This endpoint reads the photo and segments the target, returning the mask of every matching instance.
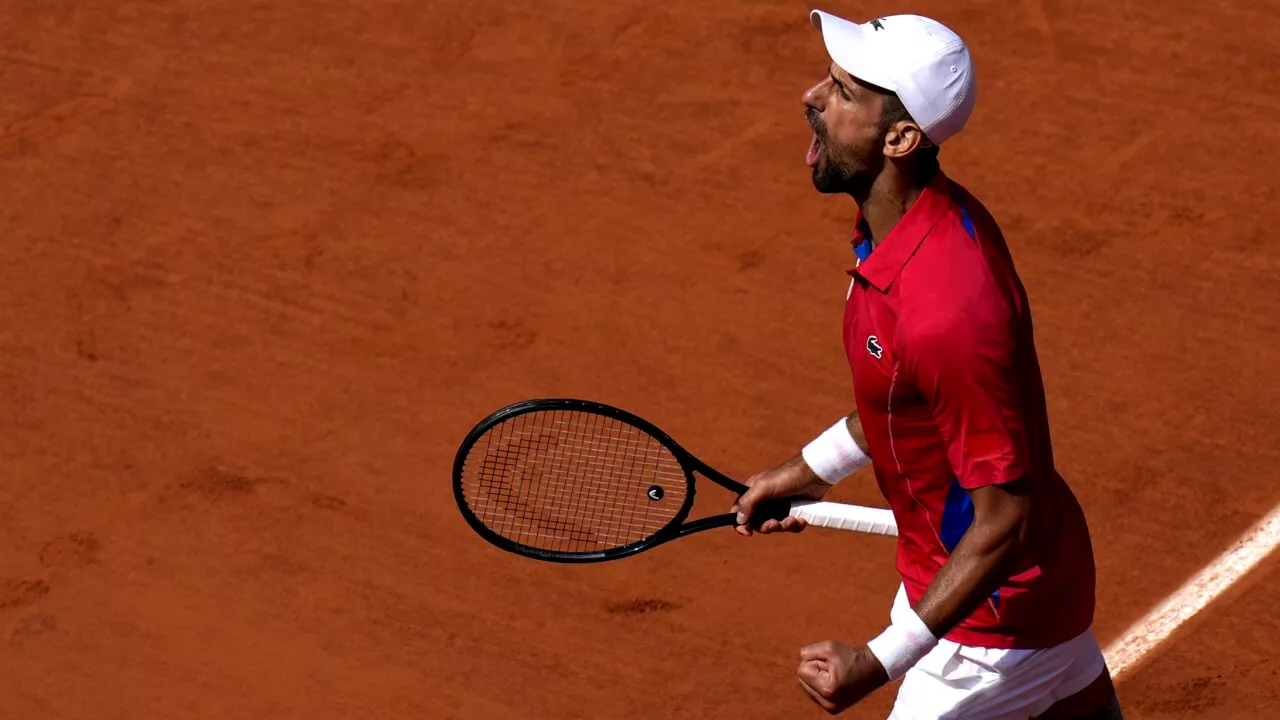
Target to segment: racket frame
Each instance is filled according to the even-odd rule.
[[[456,453],[453,468],[453,488],[455,500],[464,518],[472,529],[488,542],[503,550],[535,559],[565,563],[589,563],[621,559],[652,548],[680,537],[710,529],[737,525],[735,514],[729,513],[706,517],[686,523],[695,501],[696,491],[695,471],[739,496],[747,490],[747,486],[724,475],[697,458],[654,424],[634,414],[606,404],[587,400],[564,398],[545,398],[521,401],[496,410],[476,424],[464,439]],[[533,547],[507,539],[482,523],[466,502],[463,484],[463,474],[468,456],[478,441],[493,427],[524,414],[544,411],[577,411],[608,417],[631,425],[653,437],[674,456],[685,476],[686,492],[683,504],[665,527],[650,536],[626,545],[596,552],[567,554]],[[764,502],[754,516],[752,522],[770,518],[781,519],[787,516],[791,503],[786,500]]]

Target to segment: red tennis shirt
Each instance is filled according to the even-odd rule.
[[[994,648],[1044,648],[1069,640],[1090,628],[1094,614],[1095,568],[1088,528],[1080,504],[1054,466],[1043,386],[1035,348],[1028,300],[1003,237],[994,219],[974,197],[939,171],[906,214],[874,249],[861,233],[861,216],[852,241],[858,258],[845,309],[844,342],[853,377],[856,405],[870,448],[877,483],[898,521],[897,567],[912,606],[916,604],[973,521],[974,508],[966,491],[1025,478],[1032,501],[1030,539],[1012,574],[983,605],[945,637],[960,644]]]

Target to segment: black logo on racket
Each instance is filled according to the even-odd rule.
[[[649,499],[655,502],[662,500],[664,496],[664,491],[662,487],[658,485],[652,485],[647,492]]]

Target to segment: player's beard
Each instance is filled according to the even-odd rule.
[[[825,194],[846,193],[858,196],[865,195],[883,165],[883,156],[874,152],[875,140],[856,146],[833,144],[827,134],[827,130],[820,113],[810,107],[807,112],[808,121],[818,140],[818,159],[812,170],[812,181],[818,191]]]

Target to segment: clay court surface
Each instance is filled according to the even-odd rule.
[[[809,136],[798,97],[829,62],[803,2],[711,0],[688,2],[192,2],[9,0],[0,13],[0,718],[377,718],[521,720],[822,717],[794,681],[799,646],[828,637],[863,643],[883,626],[895,586],[891,539],[816,530],[786,539],[709,532],[618,563],[576,568],[538,563],[494,550],[466,527],[450,494],[452,454],[472,423],[504,404],[536,396],[575,396],[613,403],[652,420],[712,466],[741,477],[786,458],[852,404],[839,333],[853,203],[814,193],[803,159]],[[968,131],[943,153],[944,168],[986,202],[1004,227],[1032,300],[1060,468],[1086,505],[1100,566],[1097,633],[1105,646],[1280,502],[1280,415],[1276,165],[1280,2],[930,1],[879,7],[836,1],[819,7],[860,19],[908,10],[936,15],[966,36],[979,63],[981,101]],[[1280,717],[1278,559],[1272,557],[1119,680],[1128,719]],[[870,477],[841,484],[833,500],[881,504]],[[893,695],[884,689],[847,717],[883,718]],[[707,485],[697,514],[724,511],[732,498]]]

